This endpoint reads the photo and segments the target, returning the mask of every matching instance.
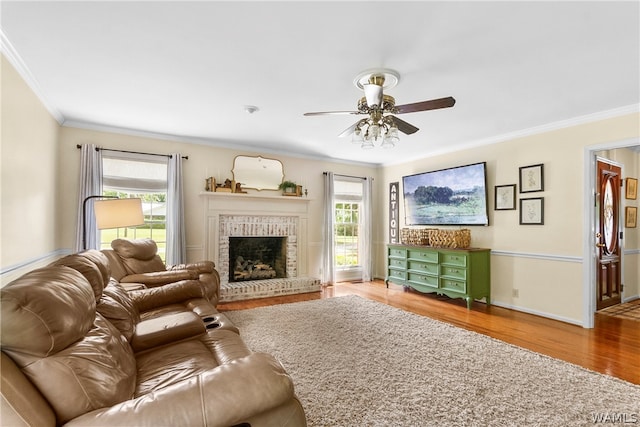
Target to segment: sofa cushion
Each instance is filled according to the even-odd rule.
[[[114,250],[110,249],[104,249],[100,251],[105,255],[108,260],[111,272],[111,276],[118,281],[119,281],[128,274],[123,263],[122,264],[122,259]]]
[[[97,311],[101,314],[117,328],[125,337],[130,343],[136,329],[136,325],[140,320],[139,312],[125,289],[113,279],[104,290],[101,298],[97,304]]]
[[[157,253],[157,245],[153,239],[138,239],[134,240],[120,239],[116,239],[111,242],[112,249],[119,255],[124,258],[135,258],[141,260],[150,260],[154,258]]]
[[[110,263],[107,257],[99,250],[92,249],[77,254],[94,262],[100,271],[102,275],[103,281],[103,285],[106,286],[111,278]]]
[[[23,372],[37,387],[54,409],[58,422],[62,424],[89,411],[113,405],[133,397],[135,389],[136,365],[132,350],[125,338],[114,326],[98,313],[92,328],[82,339],[51,356],[37,360],[22,368]]]
[[[128,274],[142,273],[146,273],[166,270],[164,263],[157,254],[157,244],[151,239],[139,239],[135,240],[117,239],[111,242],[112,249],[121,257],[121,260]]]
[[[138,369],[136,392],[136,397],[161,389],[191,378],[209,370],[216,368],[219,364],[213,356],[212,349],[207,346],[199,339],[192,339],[167,346],[154,349],[136,356]]]
[[[100,262],[96,263],[98,259],[98,254],[102,255],[103,259],[107,264],[106,257],[98,251],[94,251],[96,254],[72,254],[59,259],[52,263],[51,265],[57,265],[70,267],[82,274],[92,286],[94,294],[96,300],[98,300],[102,294],[104,286],[108,283],[109,278],[108,274],[105,278],[104,272],[105,266],[99,267]]]
[[[15,359],[19,355],[38,357],[46,357],[59,351],[84,337],[91,328],[95,318],[96,301],[93,289],[84,276],[74,269],[64,266],[51,266],[29,272],[0,289],[1,309],[1,339],[3,351],[12,353],[12,358],[20,365],[20,360]]]

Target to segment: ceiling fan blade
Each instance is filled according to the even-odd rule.
[[[416,112],[430,110],[452,107],[456,102],[453,97],[447,97],[445,98],[435,99],[427,101],[420,102],[409,104],[400,105],[395,107],[397,114]]]
[[[304,116],[308,116],[327,115],[345,115],[350,114],[348,115],[353,115],[362,114],[358,111],[331,111],[327,112],[310,112],[304,113]]]
[[[399,130],[404,133],[408,135],[416,132],[420,129],[394,116],[389,116],[387,117],[391,117],[394,122]]]
[[[353,133],[360,122],[361,121],[358,121],[341,133],[338,137],[345,137],[350,135]]]
[[[365,95],[367,102],[367,104],[370,108],[374,105],[381,106],[383,98],[383,87],[379,85],[373,84],[365,84],[363,86]]]

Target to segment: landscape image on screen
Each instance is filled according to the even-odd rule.
[[[412,175],[403,177],[403,193],[406,225],[488,225],[487,197],[486,184],[486,162]]]

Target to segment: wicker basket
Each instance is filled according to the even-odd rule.
[[[466,248],[470,247],[471,241],[471,233],[469,229],[449,230],[433,229],[431,232],[429,237],[430,245],[435,247],[454,248]]]
[[[414,245],[421,245],[430,246],[430,237],[431,231],[436,229],[419,229],[401,228],[401,241],[403,244]]]

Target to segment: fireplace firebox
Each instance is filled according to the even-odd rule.
[[[244,237],[229,237],[229,282],[238,282],[240,281],[270,279],[287,277],[286,267],[287,263],[286,256],[287,252],[286,247],[286,237],[274,237],[270,236],[258,237]]]

